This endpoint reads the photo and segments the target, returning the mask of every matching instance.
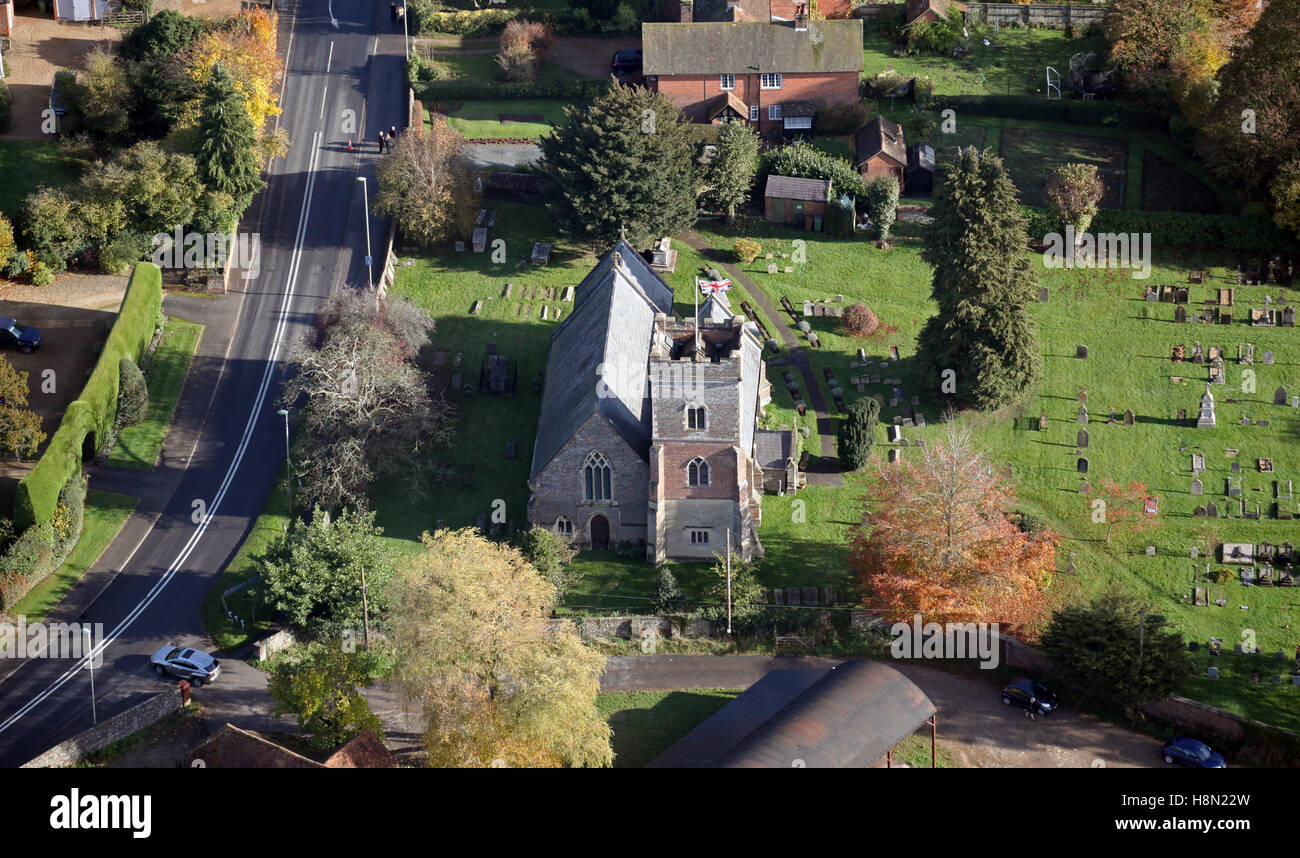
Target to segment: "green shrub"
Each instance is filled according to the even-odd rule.
[[[13,253],[7,262],[5,272],[9,277],[16,278],[25,274],[31,269],[33,261],[31,254],[26,251],[18,250]]]
[[[138,263],[135,269],[112,330],[78,399],[69,404],[59,425],[41,457],[19,484],[14,504],[14,520],[17,527],[27,529],[38,523],[48,524],[53,516],[61,490],[71,477],[81,473],[83,446],[88,439],[96,449],[112,435],[117,414],[121,359],[126,356],[137,362],[142,358],[153,338],[161,300],[161,271],[152,263]]]
[[[12,98],[6,83],[0,79],[0,133],[8,130],[11,120]]]
[[[760,164],[758,187],[763,187],[767,176],[774,175],[831,180],[833,189],[856,198],[859,206],[863,205],[867,191],[867,183],[847,159],[839,158],[816,149],[803,142],[763,153]]]
[[[438,33],[468,36],[479,36],[499,33],[509,21],[523,14],[524,10],[516,9],[480,9],[482,10],[446,12],[429,12],[422,16],[417,13],[419,32],[425,34],[434,32]]]
[[[45,261],[36,261],[31,269],[31,278],[33,285],[41,287],[52,285],[55,280],[55,273]]]
[[[954,12],[946,20],[935,22],[914,22],[907,30],[906,42],[909,53],[950,54],[962,40],[963,16]]]
[[[867,122],[868,111],[860,102],[854,102],[831,106],[817,111],[814,118],[814,133],[820,135],[845,135],[854,133]]]
[[[54,546],[52,529],[50,523],[43,523],[26,529],[9,547],[0,559],[0,610],[9,610],[37,583],[46,577],[53,569]]]
[[[61,490],[50,524],[52,537],[53,556],[51,562],[52,568],[60,565],[74,549],[83,529],[86,492],[86,477],[79,474],[70,479]]]
[[[139,366],[130,357],[123,357],[119,362],[119,392],[116,422],[116,429],[137,425],[145,419],[148,409],[148,392],[145,378]]]
[[[1268,217],[1202,214],[1177,212],[1136,211],[1100,209],[1090,226],[1093,233],[1151,233],[1153,244],[1175,246],[1207,246],[1242,252],[1292,253],[1300,252],[1300,243],[1293,234],[1279,228]],[[1025,206],[1021,208],[1029,221],[1028,232],[1030,236],[1040,236],[1059,230],[1055,216],[1045,209]]]
[[[738,238],[733,244],[733,251],[737,260],[743,264],[748,264],[758,257],[762,251],[762,246],[758,241],[746,238]]]

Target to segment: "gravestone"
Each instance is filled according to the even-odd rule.
[[[1238,345],[1238,361],[1240,365],[1253,365],[1254,361],[1254,346],[1251,342]]]
[[[1087,429],[1082,429],[1077,432],[1076,444],[1079,449],[1088,449],[1090,437]]]
[[[1241,474],[1241,465],[1239,461],[1232,462],[1230,467],[1231,473],[1236,474]]]
[[[1198,342],[1194,344],[1191,361],[1194,363],[1204,363],[1204,353],[1201,344]]]
[[[1048,303],[1050,294],[1048,287],[1040,287],[1038,290],[1038,299],[1039,303]]]
[[[1207,670],[1207,678],[1216,680],[1220,678],[1219,673],[1219,669],[1215,666],[1210,666]]]
[[[1087,474],[1089,471],[1089,461],[1087,457],[1079,457],[1076,466],[1077,472],[1081,474]]]
[[[1148,545],[1146,548],[1146,556],[1156,556],[1156,546],[1152,545]]]
[[[1089,350],[1087,345],[1078,345],[1076,351],[1076,358],[1081,359],[1087,359],[1089,356]]]
[[[1271,351],[1264,351],[1261,357],[1261,364],[1270,366],[1275,364],[1275,360],[1274,353]]]
[[[1242,491],[1241,482],[1241,478],[1239,477],[1234,480],[1233,478],[1228,478],[1228,488],[1227,493],[1229,497],[1241,497]]]
[[[1285,387],[1280,387],[1275,390],[1274,401],[1274,405],[1286,405],[1288,401],[1288,393]]]
[[[1211,502],[1206,509],[1207,515],[1211,518],[1219,518],[1219,511],[1216,503]]]
[[[1088,421],[1088,413],[1086,405],[1080,404],[1077,413],[1076,421],[1080,424],[1086,424]]]
[[[899,356],[899,351],[897,346],[890,346],[890,355],[891,359],[896,361],[900,359]]]
[[[1135,425],[1135,415],[1131,409],[1127,409],[1124,414],[1124,426],[1131,426]]]
[[[1194,473],[1200,473],[1205,471],[1205,461],[1204,454],[1192,454],[1192,469]]]
[[[1203,494],[1203,485],[1201,479],[1195,479],[1191,484],[1190,494],[1199,496]]]
[[[1045,414],[1039,417],[1038,426],[1039,430],[1047,430],[1049,426],[1049,419]]]
[[[1175,314],[1175,323],[1186,323],[1187,319],[1186,306],[1181,304],[1176,307]]]
[[[1082,386],[1077,396],[1077,401],[1080,403],[1086,403],[1088,400],[1088,396],[1086,386]]]
[[[1171,347],[1170,359],[1172,363],[1183,363],[1186,358],[1186,351],[1185,346],[1179,344]]]
[[[887,427],[887,432],[889,443],[897,443],[902,439],[901,427],[891,425]]]
[[[1201,518],[1206,517],[1207,513],[1207,508],[1203,506],[1199,506],[1194,509],[1193,514],[1194,518]]]
[[[1077,568],[1075,560],[1075,555],[1071,554],[1064,571],[1068,574],[1074,574],[1077,572]]]

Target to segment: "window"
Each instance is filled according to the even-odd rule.
[[[559,536],[571,537],[573,534],[573,523],[567,516],[561,515],[555,522],[554,530]]]
[[[707,427],[706,409],[702,406],[689,406],[686,408],[687,418],[687,428],[693,430],[705,430]]]
[[[773,105],[768,107],[768,120],[777,121],[782,119],[782,107],[779,105]]]
[[[762,73],[760,79],[761,89],[767,90],[770,89],[782,89],[782,73]]]
[[[759,108],[756,104],[755,106],[750,106],[749,111],[749,119],[751,122],[755,122],[759,121]]]
[[[734,90],[735,84],[735,79],[734,74],[720,74],[720,86],[721,90],[726,91]]]
[[[692,545],[700,546],[709,544],[709,534],[707,530],[701,530],[693,529],[689,531],[690,543]]]
[[[688,485],[694,487],[710,485],[710,476],[708,463],[700,457],[696,457],[688,463]]]
[[[611,500],[611,469],[607,459],[603,454],[597,451],[592,451],[586,459],[583,467],[584,489],[584,499],[588,501],[606,501]]]

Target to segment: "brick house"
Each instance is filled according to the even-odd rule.
[[[648,561],[708,559],[724,548],[729,533],[733,549],[749,557],[763,554],[757,535],[764,475],[754,456],[758,421],[771,397],[757,327],[730,313],[725,297],[706,300],[698,323],[672,315],[673,292],[628,244],[620,241],[576,287],[574,309],[553,333],[530,479],[529,523],[554,530],[586,547],[604,548],[618,542],[644,545]]]
[[[906,146],[902,126],[878,116],[856,131],[854,139],[854,166],[863,177],[869,179],[884,175],[893,175],[898,180],[901,192],[904,186],[905,174],[908,164]]]
[[[918,22],[933,23],[948,19],[951,11],[955,10],[965,13],[968,8],[967,4],[958,2],[954,0],[906,0],[905,9],[905,26]]]
[[[724,21],[794,21],[799,7],[808,5],[807,0],[727,0],[719,14],[708,16],[696,9],[693,0],[670,0],[665,17],[675,17],[675,21],[684,23],[719,20]],[[852,11],[852,3],[848,0],[818,0],[817,13],[825,19],[847,19]],[[714,8],[714,4],[709,4],[709,8]]]
[[[819,230],[826,211],[827,202],[832,193],[832,184],[830,180],[815,179],[770,175],[767,180],[764,192],[765,217],[770,222],[808,230]]]
[[[772,136],[809,131],[817,107],[859,102],[859,78],[863,65],[861,20],[832,20],[809,23],[804,15],[797,22],[743,21],[679,23],[647,23],[642,25],[643,71],[647,87],[669,96],[691,122],[719,121],[724,106],[741,115],[762,134]],[[787,120],[785,106],[794,108]]]

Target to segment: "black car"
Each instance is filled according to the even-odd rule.
[[[1035,711],[1039,714],[1048,714],[1058,707],[1058,699],[1055,693],[1038,683],[1026,678],[1016,678],[1002,690],[1002,702],[1007,705],[1015,705],[1023,709]]]
[[[18,324],[13,318],[0,317],[0,346],[15,348],[26,354],[38,349],[42,342],[42,336],[40,330],[35,328]]]
[[[1208,768],[1226,768],[1224,757],[1199,740],[1185,736],[1179,736],[1163,746],[1161,753],[1165,762],[1171,764],[1179,764],[1191,767]]]
[[[621,49],[614,54],[611,65],[611,70],[616,74],[631,74],[640,73],[643,65],[641,49]]]

